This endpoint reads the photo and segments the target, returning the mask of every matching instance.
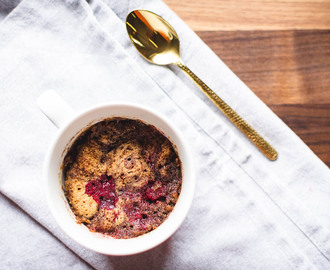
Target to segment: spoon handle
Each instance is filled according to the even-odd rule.
[[[186,66],[182,62],[174,63],[185,72],[201,89],[222,112],[248,137],[253,144],[255,144],[264,155],[271,160],[276,160],[278,155],[277,151],[260,135],[243,119],[228,105],[212,90],[196,75]]]

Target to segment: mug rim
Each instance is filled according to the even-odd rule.
[[[157,246],[172,236],[182,224],[188,213],[193,200],[195,185],[195,175],[192,156],[182,134],[170,120],[160,113],[146,106],[129,102],[110,102],[93,106],[81,112],[76,115],[59,129],[49,148],[44,162],[43,171],[44,190],[49,209],[57,224],[68,236],[84,247],[103,254],[119,256],[137,254],[151,249]],[[103,110],[111,108],[113,110],[120,108],[127,108],[131,110],[127,115],[121,115],[116,117],[140,120],[145,123],[153,125],[165,135],[175,145],[182,164],[182,183],[181,192],[175,206],[167,218],[154,230],[134,238],[124,239],[115,239],[100,233],[91,232],[86,226],[78,223],[75,218],[67,201],[65,203],[70,210],[74,223],[78,226],[82,226],[86,228],[78,231],[74,231],[72,224],[65,223],[52,198],[53,195],[50,189],[50,183],[52,176],[53,159],[60,141],[72,127],[76,123],[85,119],[91,114],[104,111]],[[117,116],[109,116],[107,117],[100,117],[85,124],[77,130],[71,131],[73,137],[66,140],[66,146],[61,150],[61,164],[69,146],[81,132],[87,129],[92,125],[107,118],[112,118]],[[176,142],[156,124],[150,123],[146,120],[139,117],[135,117],[136,110],[146,113],[150,117],[161,121],[175,136]],[[60,175],[61,168],[58,168],[57,179],[63,190],[63,184]],[[102,243],[109,240],[109,247],[96,246],[97,243]],[[89,242],[83,237],[87,235],[91,235]],[[80,236],[79,232],[84,234],[83,230],[88,230],[86,235]],[[184,161],[181,159],[184,154]],[[114,244],[117,247],[111,248]],[[118,249],[118,244],[122,247]],[[114,243],[112,246],[110,242]],[[63,207],[60,211],[64,210]]]

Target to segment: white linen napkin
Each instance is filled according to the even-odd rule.
[[[71,268],[126,269],[330,269],[330,175],[329,170],[293,132],[256,97],[220,60],[164,3],[158,0],[140,1],[93,0],[89,1],[23,0],[0,24],[0,90],[3,97],[0,101],[1,150],[0,159],[0,208],[5,215],[0,224],[0,260],[4,268],[45,269]],[[57,130],[36,107],[37,97],[47,89],[54,89],[75,109],[79,111],[101,102],[112,101],[132,101],[144,104],[163,113],[181,130],[191,147],[196,162],[197,184],[194,202],[187,218],[181,228],[165,243],[145,253],[126,257],[114,257],[102,255],[88,250],[75,243],[58,228],[49,212],[42,193],[41,165],[48,147]],[[268,161],[200,92],[197,87],[176,68],[155,66],[145,61],[131,44],[128,38],[124,21],[130,11],[137,8],[148,9],[159,14],[168,20],[176,30],[181,40],[182,60],[205,82],[266,138],[279,151],[279,159],[274,162]]]

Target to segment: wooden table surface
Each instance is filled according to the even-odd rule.
[[[322,160],[330,167],[330,0],[252,0],[164,0],[164,2],[184,20],[199,36],[259,98],[263,100],[315,153]]]

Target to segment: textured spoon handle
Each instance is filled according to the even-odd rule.
[[[249,138],[251,142],[255,144],[264,155],[271,160],[276,160],[278,155],[277,151],[261,136],[243,119],[228,105],[214,92],[200,79],[186,66],[183,63],[179,62],[175,64],[183,70],[201,89],[228,118]]]

